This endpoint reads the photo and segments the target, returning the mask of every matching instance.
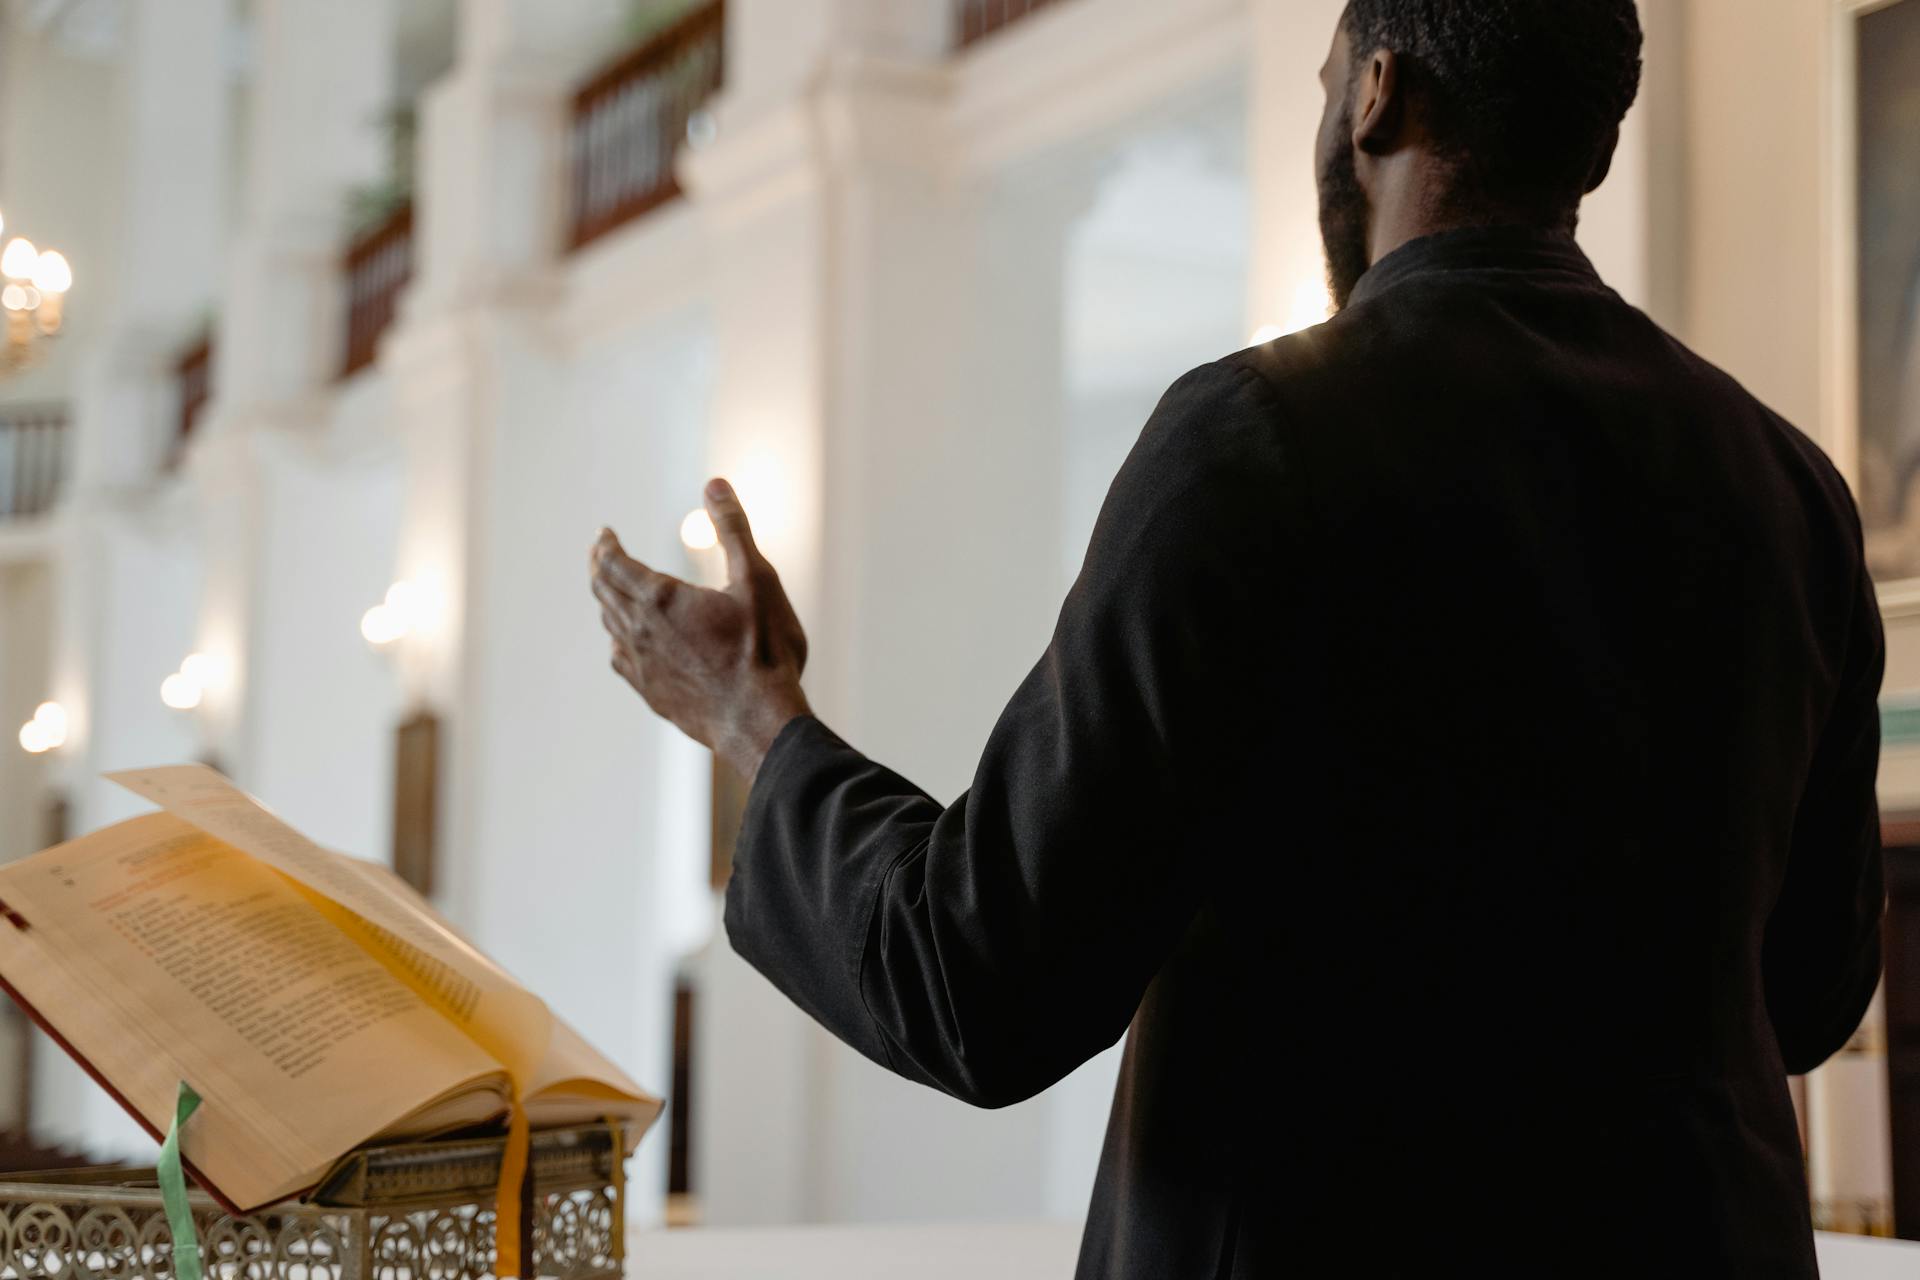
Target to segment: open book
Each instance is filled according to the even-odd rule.
[[[234,1212],[247,1212],[312,1187],[338,1158],[367,1141],[423,1136],[508,1118],[517,1095],[532,1127],[616,1119],[632,1146],[662,1106],[452,929],[416,892],[381,867],[319,848],[210,769],[191,765],[110,775],[164,811],[129,820],[0,868],[0,984],[157,1138],[168,1128],[183,1079],[204,1101],[182,1132],[182,1152],[196,1179]]]

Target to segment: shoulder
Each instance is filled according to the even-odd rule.
[[[1840,540],[1858,549],[1862,540],[1861,521],[1852,490],[1825,447],[1753,393],[1733,375],[1707,359],[1668,332],[1648,321],[1702,382],[1712,390],[1718,402],[1741,407],[1740,420],[1752,424],[1749,429],[1758,434],[1775,466],[1789,477],[1805,503],[1827,510],[1840,533]]]
[[[1194,368],[1173,382],[1162,396],[1149,427],[1173,428],[1188,427],[1204,430],[1252,419],[1272,417],[1278,408],[1271,390],[1251,367],[1235,355]]]
[[[1185,490],[1202,489],[1217,493],[1270,482],[1286,461],[1288,424],[1272,389],[1255,371],[1231,356],[1190,370],[1170,385],[1145,425],[1116,485],[1141,497],[1150,494],[1170,496]]]
[[[1249,524],[1273,524],[1301,480],[1288,424],[1270,387],[1253,370],[1231,357],[1192,369],[1169,385],[1112,483],[1102,507],[1092,551],[1092,562],[1158,560],[1188,561],[1236,541]]]
[[[1370,377],[1377,385],[1381,371],[1402,368],[1416,348],[1409,333],[1408,313],[1358,303],[1326,321],[1227,356],[1219,365],[1250,381],[1273,412],[1296,431],[1305,431],[1364,389]]]

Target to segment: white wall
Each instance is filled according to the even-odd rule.
[[[369,647],[358,630],[362,612],[382,599],[393,578],[401,507],[401,464],[394,448],[346,445],[341,440],[383,428],[389,407],[383,380],[374,372],[344,386],[325,436],[312,440],[288,435],[263,443],[262,566],[246,670],[252,732],[243,768],[248,787],[292,824],[323,845],[379,861],[391,858],[392,774],[395,728],[405,713],[392,661]]]

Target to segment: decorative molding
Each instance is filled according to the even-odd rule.
[[[1162,0],[1078,0],[1043,10],[959,55],[954,62],[956,85],[952,127],[965,169],[981,172],[995,170],[1067,142],[1095,138],[1170,97],[1245,73],[1251,28],[1248,0],[1192,0],[1175,6]]]
[[[660,317],[701,303],[708,297],[709,257],[700,211],[683,199],[598,238],[569,257],[561,268],[565,278],[562,299],[550,317],[558,340],[568,351],[649,324]]]
[[[796,99],[744,120],[724,94],[715,108],[719,126],[716,138],[704,147],[683,150],[677,166],[677,179],[704,217],[721,229],[748,224],[769,210],[818,193],[821,183],[819,126],[808,98]]]
[[[1875,588],[1878,604],[1882,617],[1887,620],[1920,618],[1920,579],[1904,579],[1896,581],[1876,583]]]
[[[871,54],[841,54],[829,58],[813,102],[830,161],[836,170],[861,175],[882,171],[890,175],[947,178],[954,174],[955,143],[952,108],[956,80],[948,64],[917,63]]]
[[[1885,1238],[1893,1237],[1893,1223],[1891,1206],[1884,1197],[1815,1197],[1811,1204],[1813,1223],[1816,1230],[1841,1234]]]
[[[11,519],[0,523],[0,566],[43,562],[52,560],[59,541],[57,531],[59,516],[52,514]]]

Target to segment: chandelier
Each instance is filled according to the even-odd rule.
[[[33,365],[45,351],[41,340],[56,337],[62,328],[64,295],[72,284],[72,271],[65,257],[55,250],[40,251],[24,237],[13,237],[0,252],[0,276],[6,280],[0,291],[0,308],[5,314],[5,340],[0,352],[0,378]],[[0,232],[4,232],[5,220],[0,216]]]

